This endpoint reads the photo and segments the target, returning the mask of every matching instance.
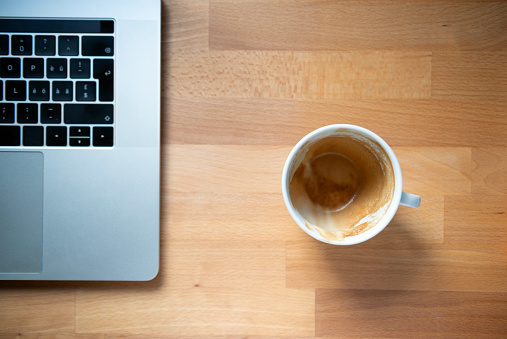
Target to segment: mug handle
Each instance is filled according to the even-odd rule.
[[[406,206],[414,208],[418,208],[420,205],[421,200],[420,196],[404,192],[402,192],[401,201],[400,199],[400,204]]]

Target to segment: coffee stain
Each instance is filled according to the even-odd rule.
[[[311,161],[303,165],[304,187],[308,196],[312,202],[330,211],[337,211],[341,210],[350,204],[356,196],[360,185],[360,177],[357,169],[351,160],[336,152],[327,152],[314,157]]]
[[[376,224],[384,216],[388,209],[394,193],[394,173],[391,163],[387,154],[379,144],[361,134],[351,133],[346,136],[329,136],[304,145],[305,149],[301,149],[299,153],[301,156],[295,164],[299,163],[290,181],[289,188],[292,204],[298,210],[305,220],[305,226],[312,232],[316,232],[322,237],[330,241],[336,241],[365,232]]]

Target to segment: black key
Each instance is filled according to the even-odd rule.
[[[0,77],[3,78],[19,78],[20,76],[20,59],[18,58],[0,58]]]
[[[56,46],[55,41],[55,36],[36,36],[35,39],[35,53],[36,55],[47,56],[54,56],[56,48],[54,47]]]
[[[28,35],[13,35],[11,38],[11,54],[14,55],[31,55],[32,53],[32,36]]]
[[[90,146],[90,138],[80,138],[72,137],[68,140],[70,140],[70,146]]]
[[[90,146],[90,127],[70,127],[70,146]]]
[[[52,85],[53,85],[53,101],[72,101],[73,99],[73,83],[70,81],[54,81]]]
[[[113,101],[114,81],[113,83],[114,67],[114,63],[113,59],[94,59],[94,69],[93,74],[94,78],[99,79],[99,101]]]
[[[41,104],[41,123],[60,124],[61,122],[61,105],[59,104]]]
[[[66,146],[67,144],[67,128],[65,127],[47,127],[46,132],[46,145],[49,146]]]
[[[112,36],[82,36],[82,56],[114,56],[114,40]]]
[[[58,47],[59,55],[62,56],[77,56],[79,53],[79,40],[78,36],[59,36],[58,43]]]
[[[113,128],[111,127],[94,127],[93,130],[93,146],[113,146]]]
[[[19,103],[21,104],[17,104],[17,122],[20,123],[37,123],[38,121],[38,105],[36,104],[31,104]]]
[[[43,127],[41,126],[26,126],[24,127],[23,128],[23,145],[26,146],[43,146]]]
[[[58,51],[60,56],[75,56],[79,55],[79,37],[77,36],[59,36],[58,43]]]
[[[90,78],[90,59],[71,59],[70,62],[70,76],[71,78],[82,79],[86,79]]]
[[[51,59],[47,59],[47,77],[50,78],[66,78],[67,76],[67,59],[63,59],[49,58]]]
[[[7,101],[25,101],[26,99],[26,82],[24,81],[12,80],[14,81],[6,81],[6,83],[5,96]]]
[[[69,124],[112,124],[114,119],[113,118],[113,104],[64,104],[64,123]]]
[[[18,126],[0,126],[0,146],[20,146],[20,127]]]
[[[9,53],[9,39],[8,35],[0,35],[0,55],[8,55]]]
[[[73,137],[90,137],[90,127],[70,127],[70,136]]]
[[[29,84],[29,100],[32,101],[49,101],[49,81],[30,81]]]
[[[25,58],[23,61],[23,76],[26,78],[43,78],[44,74],[44,59],[40,58]]]
[[[91,82],[77,81],[76,84],[76,101],[95,101],[96,99],[96,84],[95,82]]]
[[[0,123],[14,123],[14,104],[12,103],[0,103]]]
[[[66,19],[59,18],[55,19],[46,18],[42,19],[32,18],[34,19],[20,18],[6,18],[0,20],[0,32],[15,33],[19,32],[28,33],[42,33],[49,32],[66,34],[73,33],[86,33],[95,34],[114,33],[115,23],[112,19],[106,20],[78,19],[74,18]],[[6,11],[3,4],[1,16],[9,13],[2,13]],[[19,2],[13,4],[11,7],[19,6]],[[39,8],[32,8],[31,12],[38,9]],[[77,13],[82,15],[85,13]]]

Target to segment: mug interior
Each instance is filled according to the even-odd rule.
[[[291,215],[298,225],[308,234],[318,240],[328,243],[342,245],[349,245],[359,243],[371,238],[380,232],[392,219],[398,208],[401,197],[402,185],[402,179],[399,163],[392,150],[379,136],[368,130],[354,125],[329,125],[314,131],[303,138],[294,148],[291,152],[287,160],[284,168],[282,182],[284,199],[287,207]],[[383,212],[383,216],[372,226],[359,234],[341,237],[335,233],[326,231],[305,219],[298,209],[294,205],[289,192],[290,183],[293,178],[296,171],[313,145],[318,141],[322,139],[335,136],[346,136],[361,142],[367,148],[376,156],[387,156],[387,159],[379,160],[380,162],[391,165],[394,177],[394,191],[388,205]]]

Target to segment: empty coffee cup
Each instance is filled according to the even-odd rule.
[[[351,125],[329,125],[316,130],[305,136],[291,151],[284,166],[282,177],[282,187],[284,200],[291,216],[304,231],[316,239],[327,243],[339,245],[350,245],[360,243],[373,237],[385,228],[393,218],[400,204],[416,208],[420,205],[420,196],[402,192],[402,175],[399,163],[394,153],[387,143],[374,133],[362,127]]]

